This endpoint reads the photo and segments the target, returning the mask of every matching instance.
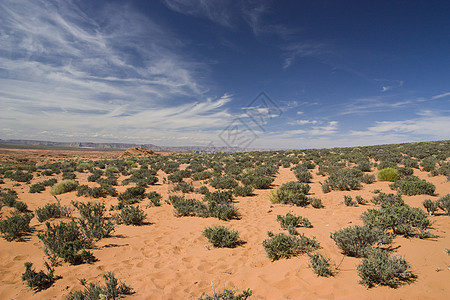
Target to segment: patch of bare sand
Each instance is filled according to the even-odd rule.
[[[376,207],[372,204],[350,208],[343,204],[344,195],[360,195],[368,201],[374,195],[371,191],[378,189],[387,193],[391,192],[387,182],[376,182],[357,191],[322,193],[320,183],[326,178],[315,174],[311,186],[311,195],[321,198],[325,207],[321,209],[295,207],[283,205],[272,205],[269,200],[269,194],[283,183],[296,179],[289,169],[280,168],[272,190],[256,190],[254,197],[238,197],[235,202],[242,216],[240,220],[225,222],[214,218],[174,217],[172,206],[165,203],[160,207],[144,208],[149,224],[141,227],[118,225],[112,237],[97,242],[93,253],[98,259],[96,263],[71,266],[65,263],[56,267],[55,274],[62,277],[50,288],[35,294],[21,281],[25,261],[31,261],[38,270],[43,268],[43,245],[35,234],[44,230],[45,224],[39,224],[35,217],[31,223],[35,230],[25,242],[7,242],[0,239],[0,299],[61,299],[71,291],[83,289],[78,280],[84,278],[91,282],[103,282],[102,275],[109,271],[115,272],[117,278],[132,286],[136,293],[128,299],[197,299],[203,291],[211,295],[211,281],[217,291],[224,288],[253,289],[253,299],[445,299],[449,291],[449,257],[444,250],[450,247],[450,218],[446,216],[431,217],[435,222],[433,232],[438,238],[428,240],[396,238],[393,246],[398,246],[397,253],[405,257],[418,277],[415,282],[393,289],[386,287],[366,288],[360,284],[356,269],[361,260],[342,256],[329,233],[353,224],[362,224],[359,215],[367,209]],[[267,257],[261,242],[267,237],[267,231],[282,232],[275,216],[289,212],[309,218],[314,228],[298,228],[299,232],[309,237],[315,236],[321,245],[320,251],[340,267],[335,277],[327,278],[317,277],[311,269],[307,255],[289,259],[283,259],[273,262]],[[213,249],[202,235],[203,228],[213,225],[222,225],[238,230],[244,244],[234,249]],[[425,178],[436,185],[439,196],[423,196],[403,197],[408,204],[419,207],[425,198],[435,199],[450,192],[450,185],[443,176],[427,177],[425,173],[416,170],[416,175]],[[19,200],[24,201],[33,210],[55,200],[49,193],[49,188],[41,194],[28,194],[28,186],[15,187],[19,194]],[[168,198],[169,185],[161,185],[163,174],[159,171],[160,183],[147,189],[161,193],[164,200]],[[60,195],[61,203],[67,205],[76,198],[76,192]],[[92,199],[92,201],[104,201],[107,207],[117,204],[117,199],[109,197],[104,199]],[[87,174],[76,173],[80,182],[86,183]],[[128,187],[118,186],[119,193]],[[35,178],[32,183],[42,181]],[[79,201],[88,201],[85,197]]]

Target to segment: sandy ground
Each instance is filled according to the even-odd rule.
[[[377,287],[369,289],[358,283],[359,279],[356,269],[361,260],[356,258],[344,257],[330,237],[330,233],[347,226],[362,223],[359,217],[364,210],[376,207],[372,204],[350,208],[343,204],[344,195],[360,195],[367,200],[372,198],[376,189],[390,194],[389,182],[379,182],[363,186],[361,190],[345,192],[335,191],[324,195],[319,184],[326,179],[313,173],[310,195],[321,199],[325,207],[321,209],[295,207],[284,205],[272,205],[269,200],[269,193],[287,181],[295,180],[294,172],[281,167],[271,190],[256,190],[253,197],[236,197],[235,202],[242,219],[225,222],[214,218],[185,217],[177,219],[173,214],[173,207],[163,202],[161,207],[143,208],[147,214],[146,225],[138,227],[118,225],[112,237],[96,242],[93,252],[98,261],[94,263],[75,266],[63,263],[55,268],[55,274],[61,277],[48,289],[34,294],[21,280],[25,262],[32,262],[37,270],[43,269],[43,245],[36,235],[46,227],[33,218],[31,222],[34,232],[23,242],[10,242],[0,239],[0,299],[61,299],[71,291],[83,289],[78,280],[84,278],[91,282],[103,282],[102,275],[110,271],[136,291],[129,299],[196,299],[204,292],[211,294],[211,282],[217,291],[224,288],[251,289],[253,293],[252,299],[447,299],[450,289],[450,257],[445,250],[450,247],[450,217],[442,215],[431,217],[434,222],[432,232],[438,238],[426,239],[396,237],[394,244],[397,254],[403,256],[411,265],[414,274],[418,276],[414,282],[395,289],[387,287]],[[267,236],[267,231],[282,232],[275,216],[288,212],[307,217],[312,223],[314,228],[298,228],[298,232],[310,237],[315,236],[322,247],[319,252],[330,258],[335,266],[339,266],[336,275],[330,278],[318,277],[309,266],[307,255],[272,262],[265,253],[262,242]],[[243,244],[233,249],[219,249],[211,247],[202,234],[204,227],[214,225],[222,225],[239,231]],[[404,196],[405,202],[412,206],[420,207],[423,200],[429,198],[434,200],[450,192],[450,184],[444,176],[429,177],[416,169],[414,174],[436,185],[437,196]],[[32,211],[54,200],[48,189],[40,194],[28,194],[28,184],[13,188],[19,193],[19,200],[25,202]],[[76,197],[76,192],[59,195],[63,205],[69,205],[71,200],[92,201],[104,201],[107,207],[117,203],[117,198],[92,199]],[[35,153],[24,155],[29,159],[58,159],[57,155],[46,150],[25,150]],[[160,183],[146,189],[161,193],[164,200],[168,198],[169,186],[161,184],[164,174],[159,171]],[[118,156],[118,152],[89,154],[84,151],[82,155],[108,158]],[[87,182],[87,173],[77,173],[77,179],[82,184]],[[62,150],[63,158],[80,155]],[[12,187],[12,183],[6,178],[2,188]],[[31,183],[42,182],[46,177],[33,178]],[[116,187],[120,193],[130,186]],[[5,153],[3,149],[1,160],[5,161]],[[2,214],[9,213],[4,206]],[[146,199],[140,206],[147,204]]]

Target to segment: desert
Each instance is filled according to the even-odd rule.
[[[120,157],[124,151],[90,150],[14,149],[10,147],[0,149],[1,161],[2,193],[1,222],[15,215],[32,214],[28,232],[23,232],[8,241],[3,226],[0,247],[0,299],[63,299],[85,289],[79,280],[99,285],[104,284],[104,275],[110,272],[133,291],[127,295],[116,295],[130,299],[199,299],[208,295],[219,299],[220,293],[227,291],[244,297],[243,291],[251,291],[251,299],[445,299],[448,292],[449,270],[450,220],[442,200],[450,193],[448,151],[450,141],[344,148],[232,153],[170,153],[146,152],[142,155]],[[370,220],[362,220],[361,216],[371,210],[387,210],[383,199],[403,199],[402,207],[417,208],[424,213],[415,216],[431,221],[422,225],[412,222],[408,230],[390,227],[384,230],[385,236],[393,240],[389,243],[373,242],[367,247],[403,260],[410,266],[390,282],[362,283],[358,266],[372,254],[362,254],[359,258],[345,253],[330,235],[345,228],[369,226]],[[75,260],[46,254],[43,235],[48,230],[46,222],[51,226],[74,219],[81,228],[81,204],[103,205],[104,226],[113,226],[100,238],[94,238],[90,246],[82,247],[91,255]],[[45,261],[52,267],[54,280],[47,286],[30,288],[22,278],[26,262],[32,262],[32,269],[46,272]],[[216,246],[206,236],[204,229],[222,225],[231,232],[239,232],[233,243]],[[39,222],[37,210],[52,202],[70,210],[70,215]],[[305,239],[308,245],[297,251],[277,252],[277,245],[269,243],[276,237]],[[336,186],[330,178],[343,170],[358,170],[359,182]],[[411,177],[436,189],[410,193],[400,182]],[[72,191],[59,193],[54,187],[65,180],[77,182]],[[398,176],[395,181],[380,181],[380,170],[391,168]],[[280,192],[289,185],[306,189],[299,198]],[[38,192],[30,193],[30,187],[51,179],[58,181]],[[8,206],[5,199],[11,189],[17,193],[16,201],[27,205]],[[215,196],[230,199],[215,203],[228,209],[216,214],[211,207]],[[316,271],[311,262],[314,253],[321,254],[323,270]],[[282,229],[280,220],[289,221],[287,217],[301,216],[300,222]],[[134,207],[135,219],[128,220],[121,212]],[[437,206],[428,211],[423,204],[428,198]],[[197,208],[188,207],[187,199],[193,199]],[[17,173],[34,175],[22,180]],[[112,187],[117,193],[110,193]]]

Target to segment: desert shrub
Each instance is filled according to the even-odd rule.
[[[370,209],[364,212],[361,216],[361,218],[366,226],[383,231],[388,230],[393,232],[391,233],[407,236],[417,235],[420,237],[428,237],[427,229],[431,226],[432,222],[427,218],[427,214],[422,210],[418,208],[413,208],[405,204],[404,205],[382,206],[380,210],[374,209]]]
[[[137,186],[138,187],[131,187],[126,189],[126,191],[118,195],[118,199],[126,204],[132,204],[140,202],[145,196],[145,189],[146,188]]]
[[[30,212],[26,214],[18,214],[8,217],[0,222],[0,232],[5,240],[10,241],[16,240],[20,240],[25,233],[31,231],[29,224],[33,216]]]
[[[405,203],[404,202],[401,195],[399,194],[395,195],[391,193],[387,194],[380,192],[379,194],[374,196],[371,200],[371,202],[377,205],[386,206],[402,205]]]
[[[77,186],[77,197],[85,196],[89,196],[90,190],[89,186],[87,185],[81,185]]]
[[[402,178],[413,175],[414,171],[412,168],[410,168],[396,167],[396,168],[398,172],[399,178]]]
[[[54,174],[55,172],[52,170],[45,170],[40,173],[44,176],[50,176]]]
[[[95,173],[93,174],[88,176],[87,181],[90,182],[95,182],[99,179],[101,178],[101,173]]]
[[[117,215],[116,218],[117,219],[119,223],[123,223],[127,225],[142,225],[144,220],[147,216],[142,209],[140,209],[138,205],[137,207],[131,206],[124,206]]]
[[[423,171],[430,172],[434,170],[436,166],[437,160],[436,158],[430,156],[423,159],[421,163],[422,169]]]
[[[45,186],[52,186],[57,183],[57,179],[53,178],[46,180],[41,183],[42,184]]]
[[[57,195],[73,191],[74,190],[77,188],[78,184],[76,181],[70,180],[62,180],[62,181],[53,185],[51,190],[51,194],[53,195]]]
[[[292,169],[294,172],[294,174],[299,182],[307,183],[311,181],[312,177],[312,175],[309,171],[306,165],[298,165],[292,168]]]
[[[370,172],[371,170],[372,165],[368,159],[362,159],[357,162],[357,168],[361,170],[363,172]]]
[[[387,168],[395,168],[397,165],[397,163],[392,161],[382,161],[378,166],[378,168],[379,170]]]
[[[161,206],[161,202],[162,196],[158,193],[155,191],[151,191],[146,195],[149,200],[150,200],[150,205],[148,206]]]
[[[438,170],[438,172],[441,176],[442,175],[450,176],[450,162],[445,162],[441,164]]]
[[[313,208],[317,208],[318,209],[323,207],[322,200],[318,198],[312,197],[310,198],[308,199],[310,200],[308,200]]]
[[[78,209],[81,216],[78,220],[79,225],[84,235],[88,238],[95,239],[99,239],[110,236],[110,234],[114,229],[114,224],[109,220],[105,217],[106,209],[104,203],[95,203],[91,202],[85,203],[72,201],[72,205],[73,205]]]
[[[361,180],[363,183],[370,184],[371,184],[375,182],[375,175],[371,174],[363,174],[362,178],[361,176]]]
[[[281,215],[277,215],[277,220],[280,224],[281,228],[286,229],[289,227],[299,227],[302,220],[302,217],[300,216],[296,216],[290,213],[288,213],[284,216]]]
[[[307,184],[296,182],[291,181],[284,184],[274,193],[271,194],[270,201],[273,203],[289,204],[299,206],[305,206],[309,204],[309,201],[306,195],[310,191],[310,186]]]
[[[296,216],[290,213],[288,213],[284,216],[280,215],[277,215],[277,220],[280,224],[281,228],[285,229],[294,228],[301,226],[304,227],[311,228],[312,226],[311,222],[308,219],[301,216]]]
[[[80,283],[85,287],[84,291],[79,291],[71,292],[67,297],[66,295],[66,300],[76,300],[111,299],[113,300],[122,298],[122,295],[130,295],[134,293],[131,287],[122,282],[119,282],[115,277],[113,273],[109,272],[103,276],[105,281],[105,286],[98,285],[91,283],[88,286],[87,283],[84,279],[80,279]]]
[[[315,250],[319,248],[319,243],[314,239],[316,238],[311,239],[307,237],[303,234],[299,236],[291,235],[287,235],[283,233],[279,233],[281,234],[274,235],[265,240],[264,240],[262,244],[269,258],[273,260],[277,260],[281,258],[289,258],[295,256]]]
[[[27,204],[21,201],[16,201],[14,205],[14,209],[15,207],[17,211],[22,212],[26,212],[28,208]]]
[[[252,176],[251,179],[251,183],[248,185],[251,185],[256,189],[268,189],[270,188],[272,183],[274,180],[275,179],[271,177],[259,176]],[[247,185],[247,184],[243,182],[244,185]]]
[[[98,198],[103,197],[103,198],[107,196],[107,192],[102,186],[100,187],[95,187],[91,188],[89,192],[89,196],[93,198]]]
[[[76,174],[72,172],[63,172],[62,177],[63,180],[71,180],[76,179]]]
[[[71,210],[67,207],[61,206],[60,203],[50,203],[45,205],[45,206],[41,208],[37,208],[35,212],[37,218],[39,222],[43,222],[52,218],[70,217],[71,215]]]
[[[3,204],[9,207],[14,207],[14,206],[17,201],[16,202],[17,196],[17,192],[13,190],[9,189],[5,192],[1,192],[0,194]]]
[[[103,184],[101,187],[103,188],[106,193],[107,194],[113,197],[117,197],[118,195],[118,193],[116,189],[112,186],[107,184]]]
[[[398,170],[395,168],[385,168],[378,171],[377,176],[379,181],[389,181],[393,182],[399,179],[399,177]]]
[[[347,206],[357,206],[357,202],[353,201],[352,197],[348,195],[345,195],[344,198],[344,204]]]
[[[403,165],[407,168],[412,168],[419,169],[419,166],[418,161],[412,158],[405,158],[402,162]]]
[[[447,215],[450,215],[450,194],[448,194],[442,197],[438,200],[438,204],[439,208],[443,210]]]
[[[330,263],[330,259],[326,258],[322,255],[318,253],[314,253],[312,254],[308,253],[308,255],[310,259],[310,264],[313,270],[316,274],[320,276],[325,277],[333,276],[333,272],[331,269]]]
[[[245,300],[249,298],[252,294],[252,292],[250,289],[244,290],[241,294],[238,290],[225,289],[221,292],[217,292],[213,290],[213,296],[210,296],[204,293],[197,299],[200,300]]]
[[[219,247],[221,248],[225,247],[229,248],[233,248],[237,245],[238,241],[239,235],[238,231],[233,230],[229,230],[229,229],[223,226],[216,226],[212,227],[206,227],[203,231],[203,236],[207,238],[210,243],[215,247]]]
[[[427,211],[429,215],[432,215],[437,211],[438,207],[438,201],[433,201],[429,199],[427,199],[422,202],[422,203],[424,207]]]
[[[434,195],[435,190],[435,186],[431,183],[427,182],[426,180],[422,180],[415,176],[412,176],[399,180],[389,186],[392,188],[398,190],[399,193],[410,196],[415,195],[425,194],[430,195]]]
[[[210,200],[218,202],[232,202],[233,198],[233,194],[232,191],[228,190],[226,191],[216,191],[212,193],[209,193],[205,194],[204,201],[210,201]]]
[[[195,181],[201,180],[205,180],[211,178],[213,175],[211,171],[203,171],[199,172],[192,174],[192,179]]]
[[[45,186],[41,183],[39,183],[31,185],[29,189],[29,193],[40,193],[40,192],[45,190]]]
[[[84,262],[91,262],[95,260],[91,252],[84,250],[92,245],[92,239],[86,237],[75,221],[72,221],[68,223],[60,222],[59,224],[51,225],[48,221],[46,224],[46,231],[43,233],[38,233],[38,238],[44,243],[46,255],[50,257],[52,261],[56,261],[58,257],[69,263],[74,265],[83,263]]]
[[[392,242],[392,237],[379,230],[375,230],[369,227],[365,226],[360,226],[356,225],[340,229],[329,236],[334,240],[336,244],[342,251],[346,255],[356,257],[364,257],[367,255],[367,251],[375,244],[388,244]]]
[[[192,183],[182,182],[178,182],[173,189],[173,191],[181,191],[183,193],[189,193],[194,191],[194,188]]]
[[[218,200],[213,198],[209,198],[211,199],[208,199],[208,215],[214,217],[215,217],[221,220],[226,220],[237,219],[239,218],[238,209],[234,207],[232,203],[228,201],[224,200]]]
[[[201,187],[196,190],[196,192],[204,195],[209,193],[209,190],[207,186],[202,185]]]
[[[358,274],[361,278],[361,283],[369,287],[372,287],[376,285],[384,285],[392,287],[396,287],[400,282],[411,279],[413,276],[409,270],[410,266],[405,259],[394,255],[390,256],[388,252],[380,249],[372,249],[367,258],[364,258],[360,265],[357,266]]]
[[[322,189],[324,192],[332,190],[354,190],[360,188],[363,175],[362,171],[356,168],[350,169],[340,169],[330,174],[329,178],[326,180],[322,186]],[[324,190],[324,186],[326,187]]]
[[[234,178],[230,177],[217,177],[210,179],[209,182],[212,187],[219,189],[232,189],[239,185],[238,184],[238,183]]]
[[[25,265],[25,272],[21,275],[22,281],[25,281],[28,286],[32,289],[37,292],[49,288],[53,284],[55,280],[54,273],[54,269],[49,266],[47,262],[45,262],[45,266],[47,270],[47,273],[41,270],[37,272],[32,268],[33,264],[31,262],[27,262],[23,265]]]
[[[359,195],[355,197],[355,199],[357,203],[358,204],[363,205],[367,204],[367,202],[364,198],[363,200],[363,197]]]
[[[138,170],[133,170],[131,176],[123,181],[121,185],[126,185],[132,182],[136,183],[137,186],[146,187],[149,185],[153,185],[159,181],[158,177],[154,176],[156,172],[153,170],[145,169],[142,169]]]
[[[103,185],[116,186],[118,185],[117,177],[111,176],[106,177],[108,178],[100,178],[96,180],[97,183],[103,186]]]
[[[245,197],[248,196],[252,196],[253,194],[253,190],[252,186],[238,186],[233,190],[233,194],[236,196],[241,196]]]
[[[9,176],[8,177],[15,181],[20,182],[29,182],[33,177],[34,176],[30,173],[24,173],[23,171],[19,170],[17,170],[17,171],[13,173]]]
[[[184,196],[180,197],[181,196],[169,196],[169,202],[173,205],[174,209],[174,215],[178,217],[185,216],[195,216],[206,217],[208,214],[208,208],[203,202],[193,199],[185,199]]]

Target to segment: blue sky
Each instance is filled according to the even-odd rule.
[[[0,139],[36,139],[40,140],[149,143],[168,146],[191,145],[237,146],[255,148],[307,148],[364,145],[449,139],[450,132],[450,1],[193,1],[170,0],[160,1],[77,1],[1,0],[0,5]]]

